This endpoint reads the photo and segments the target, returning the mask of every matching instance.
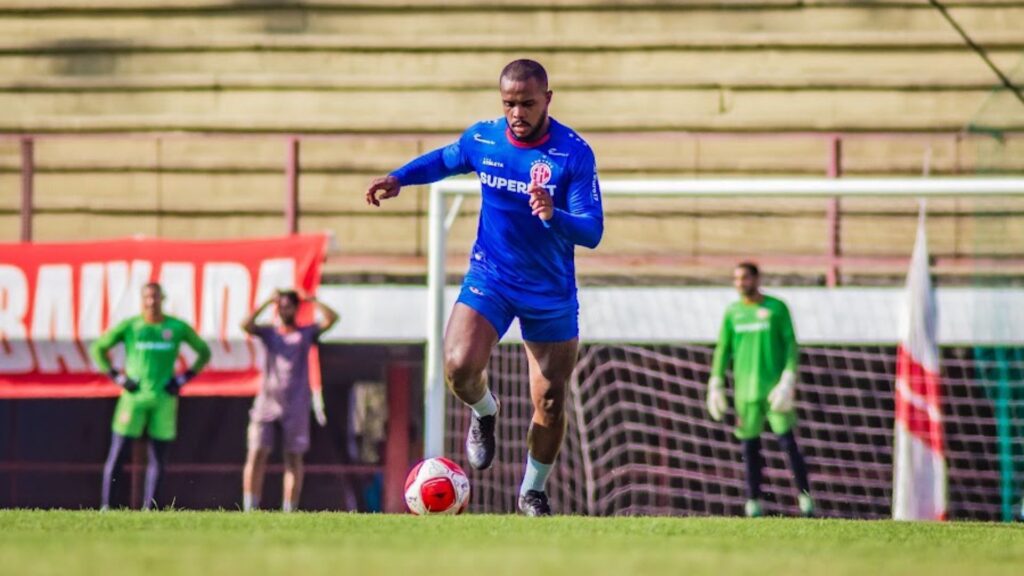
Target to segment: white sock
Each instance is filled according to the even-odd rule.
[[[259,505],[259,499],[255,497],[252,493],[243,493],[243,511],[248,512],[258,509]]]
[[[545,464],[541,463],[528,454],[528,458],[523,480],[520,489],[520,495],[525,495],[528,490],[533,490],[545,492],[546,482],[554,464]]]
[[[282,506],[282,512],[289,513],[293,511],[293,506],[292,502],[287,499],[283,501]]]
[[[479,418],[486,416],[491,416],[496,414],[498,410],[498,405],[496,399],[486,386],[483,398],[481,400],[474,404],[469,405],[475,416]]]

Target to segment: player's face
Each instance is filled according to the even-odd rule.
[[[500,84],[500,91],[503,104],[504,114],[509,128],[514,136],[519,140],[529,141],[541,135],[541,130],[545,129],[549,105],[552,97],[552,92],[535,78],[531,78],[525,81],[518,81],[502,78]]]
[[[758,293],[759,285],[759,276],[752,274],[748,269],[742,267],[734,269],[734,286],[741,295],[749,297],[754,296]]]
[[[297,307],[294,303],[291,298],[285,297],[279,297],[277,301],[277,313],[283,323],[287,325],[294,325],[297,312]]]
[[[144,312],[151,315],[161,313],[163,297],[161,290],[154,287],[144,287],[142,293],[142,305]]]

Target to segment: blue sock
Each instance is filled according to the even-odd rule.
[[[550,474],[553,464],[545,464],[541,463],[528,454],[526,469],[520,490],[520,495],[524,495],[529,490],[534,490],[544,492],[547,479]]]

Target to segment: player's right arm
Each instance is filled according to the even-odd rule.
[[[100,336],[93,344],[90,349],[91,356],[101,371],[109,376],[114,383],[130,392],[138,389],[138,383],[130,378],[124,373],[113,368],[109,358],[109,351],[118,344],[123,342],[133,319],[126,319]]]
[[[708,385],[707,406],[709,413],[715,421],[721,421],[727,408],[724,380],[726,366],[731,357],[732,348],[733,330],[730,315],[727,310],[723,321],[713,358],[711,374]]]
[[[423,155],[415,159],[384,177],[377,178],[372,181],[366,193],[367,205],[380,206],[380,200],[397,197],[402,186],[429,184],[457,174],[464,174],[472,171],[473,167],[465,152],[466,133],[456,142]]]
[[[93,344],[90,349],[91,354],[97,366],[105,373],[111,373],[113,369],[108,356],[110,350],[118,344],[123,342],[126,334],[131,322],[131,318],[121,322],[100,336]]]
[[[724,378],[727,365],[731,357],[732,352],[733,330],[730,316],[727,312],[723,320],[717,344],[714,352],[710,380],[712,385],[716,383],[720,385],[724,384]]]
[[[258,307],[242,322],[241,327],[243,331],[252,336],[258,336],[259,327],[257,323],[257,318],[276,301],[277,295],[276,290],[269,298]]]

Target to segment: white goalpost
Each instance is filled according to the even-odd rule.
[[[563,511],[588,514],[649,513],[723,513],[731,506],[729,482],[715,489],[723,500],[707,509],[691,510],[685,506],[687,490],[675,484],[699,481],[694,476],[658,476],[653,470],[668,466],[664,452],[709,443],[728,460],[729,446],[717,428],[705,427],[701,400],[709,348],[728,292],[677,288],[649,289],[628,309],[628,326],[616,325],[627,320],[608,311],[618,309],[625,289],[606,286],[581,288],[581,337],[584,347],[572,388],[580,403],[570,405],[568,452],[555,477]],[[982,202],[994,198],[1024,201],[1024,178],[862,178],[816,179],[740,179],[603,181],[601,187],[607,205],[611,199],[675,198],[704,199],[896,199],[933,198]],[[826,414],[833,399],[824,391],[858,380],[844,372],[846,363],[869,365],[873,371],[859,380],[877,388],[889,380],[886,347],[896,344],[883,333],[858,328],[857,320],[869,313],[877,313],[882,325],[896,302],[891,293],[841,288],[842,299],[826,288],[809,288],[783,295],[809,310],[829,305],[830,313],[808,314],[816,324],[803,328],[802,345],[810,363],[805,384],[831,399],[803,407],[817,423],[822,455],[835,427]],[[424,407],[424,456],[443,455],[447,448],[457,451],[462,408],[448,397],[443,374],[443,334],[451,303],[451,288],[446,299],[446,239],[466,198],[481,194],[478,180],[460,179],[435,183],[429,189],[427,320]],[[665,421],[655,426],[625,423],[626,435],[615,441],[615,431],[582,431],[589,421],[605,424],[624,418],[597,390],[613,381],[652,390],[659,396],[641,400],[631,409],[641,420],[648,409],[659,413]],[[950,320],[974,323],[961,334],[953,323],[947,342],[964,346],[989,343],[1024,346],[1024,334],[1006,330],[997,314],[990,314],[982,320],[955,318]],[[525,365],[505,343],[496,352],[490,369],[495,380],[510,379],[505,394],[520,386]],[[473,476],[476,509],[504,511],[508,500],[495,476]],[[610,457],[623,459],[617,464],[601,461],[604,454],[620,452],[616,443],[636,441],[642,454],[644,440],[623,440],[634,433],[660,445],[659,457],[640,465],[621,453]],[[624,498],[629,483],[609,476],[616,469],[638,475],[634,481],[662,495]],[[681,325],[665,325],[663,307],[682,306],[694,315]],[[518,438],[501,438],[511,444],[509,471],[488,471],[491,475],[512,474],[521,467]],[[1022,290],[997,294],[1008,303],[1024,302]],[[961,384],[973,377],[975,368],[966,360],[955,366],[964,370]],[[949,292],[946,299],[972,301],[973,294]],[[523,412],[516,424],[522,437],[529,417]],[[823,455],[821,462],[841,467],[833,456]],[[709,299],[686,308],[686,301],[705,296]],[[680,418],[661,411],[673,405]],[[509,402],[509,417],[516,418],[515,409]],[[972,415],[985,408],[971,404]],[[615,214],[606,206],[606,221]],[[708,464],[701,458],[694,470]],[[717,471],[728,477],[732,468]],[[601,314],[587,314],[595,306]],[[460,411],[448,419],[448,410]]]

